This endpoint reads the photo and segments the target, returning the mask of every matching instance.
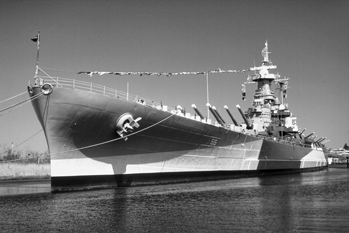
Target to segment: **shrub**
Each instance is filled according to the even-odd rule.
[[[27,164],[31,163],[42,164],[50,163],[50,156],[47,151],[43,153],[41,153],[28,149],[30,148],[26,148],[23,150],[19,151],[8,146],[2,146],[2,150],[0,154],[0,163],[3,162],[9,162],[11,161],[22,164]]]

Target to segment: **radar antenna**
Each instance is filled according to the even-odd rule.
[[[265,47],[262,51],[262,55],[264,59],[263,62],[271,63],[270,62],[268,56],[268,54],[271,52],[268,52],[268,44],[266,40]]]

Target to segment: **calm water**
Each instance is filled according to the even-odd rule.
[[[7,232],[349,232],[349,169],[337,169],[331,168],[320,172],[231,180],[182,184],[100,190],[80,192],[50,194],[48,182],[33,183],[18,189],[19,195],[14,195],[15,191],[3,191],[10,190],[12,185],[0,182],[0,232]],[[15,184],[19,186],[25,183]]]

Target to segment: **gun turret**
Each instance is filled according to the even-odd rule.
[[[302,136],[306,129],[305,127],[299,134],[300,139],[303,139],[303,136]]]
[[[320,141],[324,140],[326,138],[322,137],[321,138],[314,142],[314,143],[317,147],[321,147]]]

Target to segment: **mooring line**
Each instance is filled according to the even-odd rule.
[[[82,150],[90,148],[99,146],[116,141],[130,137],[149,129],[169,119],[175,115],[175,113],[172,113],[171,115],[145,128],[130,134],[129,135],[114,139],[99,143],[87,146],[65,151],[53,153],[48,153],[49,156],[54,155],[62,154],[79,150]],[[30,159],[42,157],[40,156],[36,156],[38,157],[26,158],[13,160],[1,161],[0,163],[6,163]],[[24,141],[14,147],[15,148],[16,148],[33,137],[40,133],[40,132],[44,130],[42,129]],[[36,98],[38,98],[40,94],[43,95],[40,93],[36,95]],[[5,153],[0,154],[0,156],[8,152],[9,151],[3,152]]]
[[[4,115],[18,108],[23,106],[23,105],[32,101],[38,98],[42,95],[44,94],[40,92],[40,93],[37,94],[25,100],[19,102],[10,106],[0,110],[0,113],[6,111],[5,113],[0,114],[0,116]]]
[[[13,99],[26,93],[28,92],[26,91],[24,92],[9,98],[2,101],[0,101],[0,104],[9,100]]]

